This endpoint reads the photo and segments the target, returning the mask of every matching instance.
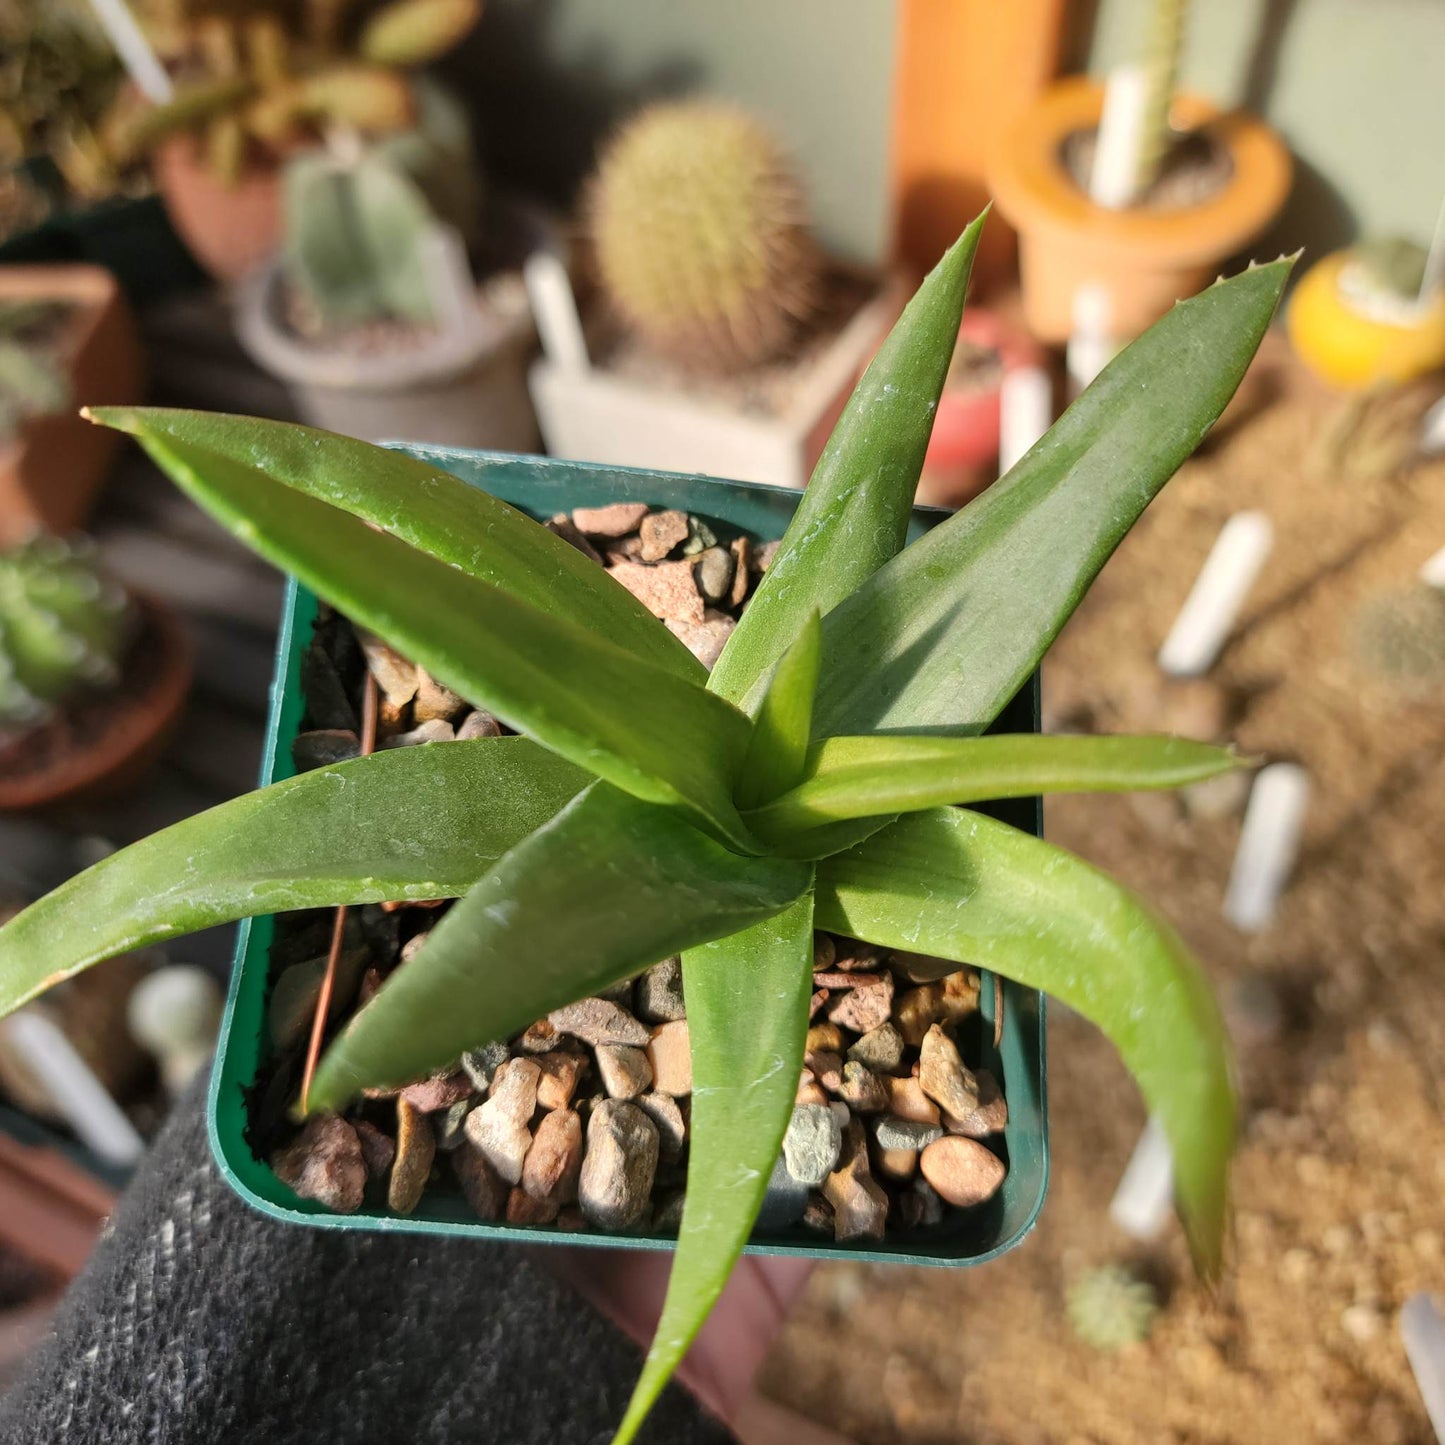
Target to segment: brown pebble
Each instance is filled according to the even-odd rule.
[[[930,982],[908,989],[896,997],[893,1009],[893,1021],[906,1045],[912,1048],[918,1048],[928,1030],[942,1014],[943,986],[936,982]]]
[[[583,1154],[583,1135],[580,1117],[575,1111],[564,1109],[547,1113],[538,1125],[524,1164],[520,1184],[523,1191],[535,1198],[551,1200],[556,1208],[575,1201]]]
[[[395,1158],[388,1185],[387,1204],[390,1209],[400,1214],[410,1214],[421,1200],[436,1153],[435,1134],[426,1113],[413,1105],[404,1094],[398,1100],[398,1128]]]
[[[548,1019],[542,1019],[533,1022],[518,1039],[516,1046],[523,1053],[534,1055],[551,1052],[555,1049],[559,1039],[559,1029]]]
[[[918,1151],[900,1148],[890,1149],[874,1148],[873,1159],[879,1173],[889,1178],[900,1181],[907,1181],[913,1177],[918,1167]]]
[[[805,1063],[807,1068],[822,1087],[831,1092],[836,1092],[842,1085],[843,1060],[841,1054],[830,1050],[821,1050],[805,1054]]]
[[[689,532],[687,516],[680,511],[668,510],[645,515],[638,526],[641,545],[640,554],[642,561],[651,563],[660,562],[677,546],[686,540]]]
[[[993,1196],[1003,1182],[1006,1172],[1003,1162],[984,1145],[970,1138],[948,1135],[931,1143],[922,1151],[920,1162],[923,1176],[945,1201],[958,1207],[967,1207],[981,1203]]]
[[[499,1175],[510,1185],[519,1182],[525,1157],[533,1139],[528,1125],[535,1110],[540,1069],[532,1059],[514,1058],[499,1067],[493,1079],[488,1099],[468,1115],[464,1126],[467,1140],[483,1154]]]
[[[402,1097],[415,1108],[424,1113],[436,1112],[448,1108],[473,1092],[473,1086],[465,1071],[457,1070],[446,1072],[407,1086],[400,1091]]]
[[[900,1118],[914,1122],[937,1125],[941,1122],[940,1109],[924,1093],[917,1077],[888,1077],[883,1080],[888,1093],[888,1111]]]
[[[459,718],[470,706],[456,693],[435,679],[424,669],[418,667],[416,695],[413,702],[413,718],[418,723],[434,720],[452,721]]]
[[[882,1239],[888,1210],[888,1197],[870,1175],[866,1139],[862,1124],[854,1118],[846,1129],[838,1167],[823,1184],[823,1195],[834,1211],[834,1237],[840,1242],[861,1238]]]
[[[418,687],[418,668],[378,636],[358,628],[356,634],[366,660],[368,669],[375,680],[384,701],[389,704],[397,716],[414,697]]]
[[[990,1071],[980,1068],[973,1075],[978,1091],[978,1105],[970,1114],[960,1117],[945,1113],[941,1122],[949,1133],[975,1138],[983,1138],[1002,1131],[1008,1123],[1008,1108],[999,1085]]]
[[[813,968],[814,972],[826,972],[832,969],[836,956],[836,943],[831,934],[816,932],[814,942],[814,953]]]
[[[956,1045],[939,1024],[935,1024],[929,1029],[920,1048],[919,1079],[923,1091],[939,1105],[943,1112],[961,1119],[973,1113],[979,1104],[979,1092],[975,1078],[964,1065]]]
[[[566,513],[559,513],[544,523],[547,529],[581,553],[591,561],[598,564],[602,563],[602,556]]]
[[[810,1026],[807,1032],[804,1052],[812,1052],[825,1051],[839,1053],[844,1051],[844,1035],[836,1024],[829,1022]]]
[[[878,975],[862,973],[844,976],[860,981],[831,1005],[827,1014],[831,1021],[858,1034],[866,1034],[889,1020],[892,1005],[893,981],[891,974]]]
[[[888,1094],[881,1078],[860,1063],[850,1060],[843,1065],[839,1096],[856,1114],[869,1114],[883,1112],[888,1107]]]
[[[651,1036],[648,1027],[616,1003],[606,999],[592,997],[553,1011],[548,1017],[552,1025],[560,1032],[572,1035],[594,1048],[602,1044],[624,1044],[645,1048]]]
[[[610,575],[630,591],[655,616],[661,619],[701,626],[705,620],[705,602],[696,584],[690,560],[649,564],[622,561],[612,563],[607,569]]]
[[[396,1152],[396,1142],[392,1137],[367,1120],[351,1121],[359,1140],[369,1177],[374,1180],[384,1178],[390,1171]]]
[[[582,1211],[592,1223],[606,1230],[624,1230],[636,1224],[646,1211],[654,1180],[659,1147],[657,1128],[645,1112],[632,1102],[604,1099],[593,1109],[587,1125],[586,1146],[577,1193]]]
[[[592,537],[619,538],[636,531],[649,510],[647,503],[618,502],[599,507],[575,508],[571,514],[571,520],[580,531]]]
[[[834,966],[836,970],[847,973],[855,973],[876,971],[882,957],[882,951],[874,946],[852,939],[844,939],[837,948]]]
[[[501,1219],[505,1211],[509,1192],[508,1187],[480,1150],[465,1142],[451,1153],[453,1169],[467,1203],[480,1218],[491,1221]]]
[[[580,1076],[587,1064],[584,1055],[554,1051],[533,1056],[540,1071],[537,1094],[538,1106],[548,1111],[566,1108],[571,1102]]]
[[[358,1135],[350,1123],[332,1113],[310,1117],[298,1138],[272,1156],[272,1167],[277,1177],[303,1198],[313,1200],[336,1212],[349,1213],[356,1211],[362,1205],[367,1179],[367,1167]]]
[[[806,1228],[831,1235],[834,1231],[834,1213],[832,1207],[823,1196],[817,1193],[810,1193],[804,1209],[802,1222]]]
[[[829,1096],[813,1078],[811,1074],[807,1073],[804,1081],[800,1084],[795,1096],[795,1105],[808,1104],[825,1104],[829,1102]]]
[[[978,1011],[980,992],[980,980],[974,972],[953,972],[942,979],[943,995],[941,1002],[941,1018],[946,1023],[955,1024]]]
[[[830,995],[826,989],[817,989],[812,995],[810,1000],[809,1015],[810,1020],[816,1017],[818,1013],[828,1002]]]
[[[750,580],[749,575],[752,549],[750,539],[745,536],[739,536],[729,546],[735,560],[735,567],[732,584],[728,600],[730,607],[737,609],[746,599]]]
[[[658,1131],[660,1154],[664,1160],[676,1159],[686,1142],[687,1124],[679,1102],[670,1096],[653,1092],[642,1095],[635,1103],[651,1118]]]
[[[554,1222],[560,1210],[557,1200],[533,1197],[519,1186],[511,1189],[507,1198],[505,1217],[508,1223],[521,1226],[535,1226]]]
[[[645,1051],[632,1045],[599,1045],[595,1051],[599,1075],[606,1093],[613,1098],[633,1099],[648,1090],[652,1083],[652,1071]]]
[[[652,1070],[654,1091],[676,1097],[688,1095],[692,1090],[692,1073],[689,1034],[686,1019],[663,1024],[654,1028],[646,1048],[647,1058]]]
[[[457,727],[455,735],[457,740],[471,740],[500,737],[502,735],[500,723],[492,714],[481,710],[472,710]]]
[[[664,624],[684,645],[705,668],[712,669],[736,626],[735,620],[725,614],[708,609],[700,623],[670,618],[664,619]]]
[[[780,540],[769,540],[756,545],[753,550],[752,565],[755,570],[765,574],[772,563],[781,544]]]

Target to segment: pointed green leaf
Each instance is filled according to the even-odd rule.
[[[718,1298],[757,1218],[791,1113],[801,1068],[812,986],[813,912],[811,895],[805,894],[784,912],[746,930],[686,952],[683,959],[693,1070],[689,1165],[683,1216],[667,1293],[654,1341],[614,1445],[631,1441]]]
[[[813,699],[817,684],[820,655],[820,620],[816,611],[806,617],[802,632],[778,663],[755,721],[735,794],[739,807],[758,807],[793,786],[803,774],[810,740]]]
[[[776,860],[741,857],[718,844],[676,815],[599,782],[507,854],[442,920],[417,956],[393,974],[372,1001],[356,1015],[323,1057],[309,1096],[312,1109],[338,1109],[363,1088],[403,1083],[453,1062],[466,1049],[519,1032],[548,1012],[626,978],[662,958],[768,918],[798,897],[809,885],[807,867]]]
[[[703,825],[743,850],[758,851],[736,813],[730,794],[750,729],[746,717],[706,690],[639,658],[577,623],[548,614],[332,507],[272,481],[266,474],[173,438],[151,436],[146,447],[182,489],[259,554],[290,571],[349,618],[377,633],[452,689],[568,759],[647,801],[684,808]]]
[[[953,353],[973,259],[985,217],[981,216],[969,226],[922,283],[854,391],[832,433],[772,563],[712,671],[709,687],[752,712],[766,677],[811,612],[828,613],[904,546],[914,497],[939,398]]]
[[[806,779],[773,802],[745,814],[748,825],[762,841],[787,847],[791,856],[807,831],[842,820],[918,811],[944,805],[1063,792],[1124,791],[1181,787],[1216,775],[1240,764],[1232,750],[1176,737],[1100,737],[1013,735],[966,738],[888,735],[828,739],[810,750]]]
[[[506,592],[544,612],[582,622],[642,658],[700,684],[707,678],[704,667],[637,599],[579,551],[508,504],[442,470],[397,451],[298,424],[178,409],[118,406],[89,408],[92,419],[135,436],[165,469],[170,452],[197,447],[378,526],[420,550]]]
[[[882,568],[824,618],[824,659],[814,721],[815,736],[911,731],[981,732],[1023,684],[1112,551],[1149,502],[1203,437],[1234,393],[1263,337],[1291,267],[1281,261],[1247,271],[1180,304],[1118,356],[1008,475]]]
[[[392,750],[309,772],[218,806],[121,850],[63,884],[0,928],[0,1016],[49,987],[102,959],[242,917],[320,906],[455,896],[465,891],[503,854],[547,820],[592,780],[589,775],[524,739],[503,737]]]
[[[1227,1033],[1209,986],[1177,935],[1128,890],[1061,849],[972,811],[941,809],[905,817],[856,848],[818,864],[817,926],[877,944],[982,966],[1060,999],[1102,1029],[1119,1051],[1172,1145],[1177,1199],[1197,1267],[1211,1278],[1220,1266],[1227,1199],[1227,1174],[1236,1118]]]

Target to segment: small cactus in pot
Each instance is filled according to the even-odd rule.
[[[821,259],[811,236],[803,190],[776,141],[757,122],[737,108],[707,100],[654,105],[627,124],[604,153],[587,200],[587,223],[600,277],[610,302],[625,323],[657,351],[695,367],[729,372],[772,360],[785,351],[817,304]]]
[[[112,687],[119,681],[124,657],[136,627],[136,612],[128,596],[99,570],[91,543],[41,535],[0,555],[0,738],[46,722],[67,699],[87,689]]]

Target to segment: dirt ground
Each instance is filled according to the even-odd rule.
[[[1070,1442],[1430,1442],[1433,1438],[1397,1332],[1397,1309],[1417,1289],[1445,1289],[1445,693],[1404,695],[1362,663],[1350,639],[1362,601],[1408,582],[1445,539],[1445,459],[1386,475],[1391,447],[1428,392],[1373,405],[1356,421],[1292,370],[1273,338],[1237,407],[1120,549],[1053,653],[1044,680],[1049,726],[1058,729],[1220,731],[1251,753],[1303,762],[1314,782],[1300,866],[1272,926],[1251,938],[1233,931],[1220,909],[1241,815],[1207,816],[1170,798],[1072,798],[1049,803],[1047,833],[1137,887],[1183,930],[1226,998],[1238,998],[1240,980],[1266,980],[1281,1016],[1246,1009],[1239,1061],[1247,1119],[1236,1170],[1231,1271],[1214,1298],[1192,1283],[1176,1225],[1153,1245],[1134,1245],[1110,1224],[1106,1207],[1144,1121],[1138,1097],[1108,1045],[1078,1018],[1051,1018],[1052,1191],[1037,1231],[998,1263],[962,1272],[839,1265],[819,1269],[764,1371],[765,1390],[861,1442]],[[1262,508],[1276,525],[1275,551],[1208,686],[1164,692],[1151,660],[1223,519],[1240,508]],[[1114,1260],[1135,1261],[1165,1289],[1167,1303],[1148,1342],[1102,1355],[1073,1336],[1064,1313],[1064,1289],[1084,1268]]]

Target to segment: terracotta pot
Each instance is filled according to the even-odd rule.
[[[212,174],[193,136],[180,135],[159,146],[153,158],[153,172],[170,220],[198,262],[218,281],[236,281],[269,260],[279,247],[282,230],[279,167],[273,163],[252,163],[235,184],[229,186]]]
[[[57,344],[66,366],[71,396],[65,411],[24,419],[12,441],[0,447],[0,546],[12,545],[39,530],[63,532],[84,526],[120,437],[81,419],[80,406],[137,403],[143,394],[143,358],[135,322],[115,279],[100,267],[78,264],[0,267],[0,301],[54,300],[71,304]]]
[[[1066,341],[1071,333],[1074,298],[1082,286],[1100,286],[1108,299],[1112,339],[1130,340],[1164,314],[1176,300],[1192,295],[1216,276],[1221,263],[1249,243],[1279,212],[1289,192],[1292,162],[1283,141],[1264,124],[1240,112],[1223,113],[1202,97],[1181,94],[1174,102],[1173,121],[1183,130],[1203,128],[1226,150],[1232,167],[1220,190],[1199,204],[1168,209],[1134,208],[1113,211],[1095,205],[1069,174],[1062,158],[1063,143],[1073,133],[1097,129],[1102,109],[1103,87],[1085,78],[1073,77],[1050,88],[1005,137],[990,172],[991,189],[1001,212],[1019,230],[1025,316],[1035,335],[1051,344]]]
[[[996,352],[1000,366],[986,384],[946,382],[941,395],[916,496],[918,504],[955,508],[962,506],[997,477],[1000,440],[1002,379],[1005,373],[1019,367],[1041,363],[1040,350],[1017,322],[987,308],[969,307],[964,310],[959,332],[960,340],[980,350]]]
[[[109,701],[107,722],[81,745],[60,749],[40,767],[7,767],[4,755],[0,753],[0,811],[20,811],[112,792],[124,786],[159,756],[181,715],[190,686],[193,668],[192,647],[179,619],[172,609],[152,599],[140,598],[145,621],[128,666],[134,670],[142,657],[152,673],[148,684],[138,693],[116,693]],[[25,739],[14,747],[25,749]]]

